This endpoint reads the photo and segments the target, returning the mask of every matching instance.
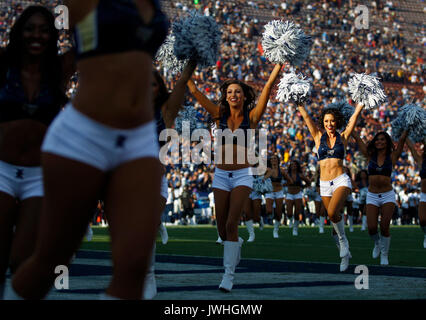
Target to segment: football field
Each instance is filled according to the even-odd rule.
[[[299,227],[299,236],[292,236],[291,231],[288,227],[281,227],[278,240],[272,237],[272,226],[267,226],[262,230],[255,228],[256,238],[253,243],[243,243],[241,263],[237,267],[233,291],[227,294],[217,290],[223,273],[222,260],[223,246],[216,244],[217,235],[215,226],[179,226],[167,227],[170,241],[165,245],[157,238],[156,275],[158,294],[154,300],[364,300],[381,300],[426,299],[426,251],[423,247],[423,234],[418,226],[391,226],[392,241],[389,256],[390,266],[380,266],[379,259],[373,259],[371,255],[373,244],[366,231],[362,231],[358,227],[351,233],[346,229],[352,255],[349,269],[343,273],[339,272],[340,260],[337,249],[331,234],[331,227],[325,227],[325,234],[319,234],[316,227]],[[97,299],[97,295],[107,287],[111,276],[112,266],[110,258],[108,229],[94,227],[94,236],[91,242],[84,242],[69,270],[69,289],[59,290],[53,289],[47,299],[76,300]],[[240,227],[239,235],[246,240],[249,236],[245,227]]]

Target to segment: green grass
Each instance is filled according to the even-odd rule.
[[[274,259],[292,261],[340,263],[337,248],[331,235],[331,227],[325,227],[325,234],[319,234],[317,227],[300,227],[298,236],[294,237],[288,227],[281,227],[279,234],[280,238],[275,240],[272,236],[272,226],[266,226],[262,231],[255,227],[256,240],[252,243],[245,242],[242,248],[242,258]],[[161,244],[161,239],[157,237],[157,253],[162,254],[191,255],[196,256],[223,257],[223,247],[215,243],[217,236],[216,227],[208,225],[201,226],[168,226],[169,242],[165,245]],[[391,243],[389,259],[391,265],[397,266],[426,267],[426,251],[423,247],[423,233],[418,226],[391,226]],[[346,233],[349,240],[352,255],[351,264],[379,265],[380,261],[371,257],[373,243],[366,231],[361,231],[359,226],[355,226],[352,234],[346,227]],[[108,228],[93,227],[94,235],[92,242],[83,242],[82,249],[95,250],[110,250]],[[239,227],[239,234],[243,239],[248,240],[248,233],[245,227]]]

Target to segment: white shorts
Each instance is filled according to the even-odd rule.
[[[161,184],[161,188],[160,195],[167,200],[168,196],[168,182],[166,176],[163,176],[162,179]]]
[[[296,194],[287,193],[286,196],[286,200],[294,200],[303,199],[303,195],[302,192],[300,192]]]
[[[213,178],[212,188],[220,189],[226,191],[230,191],[235,188],[239,186],[246,186],[252,189],[253,187],[253,176],[251,172],[251,167],[247,167],[249,168],[245,168],[237,170],[223,170],[215,167],[214,180]]]
[[[158,138],[156,130],[156,125],[154,121],[142,125],[136,128],[130,129],[118,129],[109,127],[102,124],[91,119],[74,108],[71,103],[68,103],[64,110],[54,120],[48,130],[44,139],[42,147],[42,151],[58,155],[87,164],[105,172],[113,169],[124,163],[137,159],[150,157],[158,159],[159,151]]]
[[[426,193],[421,193],[420,198],[420,202],[426,202]]]
[[[387,203],[394,203],[396,206],[396,195],[393,189],[391,191],[383,193],[376,193],[368,192],[367,195],[366,205],[370,204],[373,205],[377,207],[381,207],[383,205]]]
[[[17,199],[22,200],[33,197],[44,197],[42,169],[41,167],[32,167],[16,166],[0,160],[0,191],[8,194]]]
[[[283,199],[284,197],[284,195],[283,190],[280,190],[280,191],[268,193],[265,194],[265,199]]]
[[[262,194],[258,193],[259,192],[252,191],[252,192],[249,197],[252,200],[257,200],[262,199]]]
[[[349,176],[345,173],[341,175],[332,180],[328,181],[324,181],[320,180],[320,193],[321,197],[331,197],[337,188],[342,187],[347,187],[351,189],[352,189],[351,181]]]

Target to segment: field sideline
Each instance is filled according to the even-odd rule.
[[[242,248],[242,259],[246,258],[309,262],[340,263],[337,248],[331,235],[332,227],[326,225],[324,234],[319,234],[317,227],[299,227],[299,236],[292,236],[290,227],[280,227],[279,238],[275,240],[272,236],[273,227],[266,225],[262,231],[255,227],[256,240],[251,243],[245,242]],[[217,236],[216,227],[209,225],[199,225],[197,226],[167,226],[170,241],[164,246],[158,236],[157,241],[157,254],[166,254],[213,257],[223,257],[223,247],[215,243]],[[423,247],[423,234],[419,226],[391,226],[391,245],[389,255],[390,266],[426,267],[426,251]],[[380,265],[379,259],[373,259],[371,255],[373,244],[366,231],[362,231],[358,225],[351,234],[346,227],[346,233],[349,240],[352,257],[349,264]],[[94,236],[91,242],[85,241],[80,249],[91,250],[102,250],[109,251],[109,236],[107,228],[93,227]],[[248,233],[245,227],[239,227],[239,234],[244,240],[248,240]]]

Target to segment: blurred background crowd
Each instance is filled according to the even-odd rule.
[[[261,41],[264,24],[275,19],[292,20],[314,39],[309,59],[296,70],[286,67],[286,71],[297,71],[311,79],[314,89],[307,109],[315,120],[323,106],[341,99],[350,100],[347,83],[353,73],[376,73],[381,79],[388,97],[388,102],[374,110],[365,110],[361,116],[356,129],[365,141],[371,140],[376,133],[383,130],[391,134],[391,123],[399,108],[410,101],[423,106],[426,87],[424,81],[425,16],[426,6],[423,0],[386,1],[382,0],[368,1],[325,0],[319,1],[293,0],[161,0],[162,8],[172,21],[194,9],[215,18],[222,31],[222,39],[219,56],[215,67],[196,71],[194,79],[199,89],[210,99],[218,101],[220,84],[226,79],[235,78],[252,85],[259,95],[274,66],[263,56]],[[167,165],[167,176],[169,184],[169,197],[164,218],[166,222],[175,224],[214,223],[214,205],[211,187],[213,175],[213,165],[184,165],[180,163]],[[273,91],[265,114],[259,126],[268,130],[268,154],[277,153],[285,169],[293,158],[299,161],[307,175],[315,176],[317,169],[317,160],[312,139],[300,115],[292,105],[286,105],[278,102]],[[404,211],[418,204],[420,185],[419,169],[406,147],[393,171],[392,180],[398,199],[399,207],[394,223],[416,223],[415,219],[401,219]],[[0,46],[6,46],[9,32],[16,18],[28,4],[41,4],[53,8],[63,1],[31,1],[5,0],[0,3]],[[348,146],[345,162],[355,180],[359,171],[366,168],[366,161],[353,140]],[[200,124],[207,122],[207,115],[188,93],[185,104],[195,106]],[[177,77],[168,70],[156,64],[171,91]],[[357,8],[364,10],[368,9],[368,29],[358,29],[355,23],[362,13]],[[64,30],[60,38],[61,51],[66,52],[72,46]],[[306,197],[304,221],[312,224],[310,198]],[[72,94],[78,84],[78,78],[76,74],[70,83],[68,94]],[[357,191],[355,187],[354,194],[356,199]]]

